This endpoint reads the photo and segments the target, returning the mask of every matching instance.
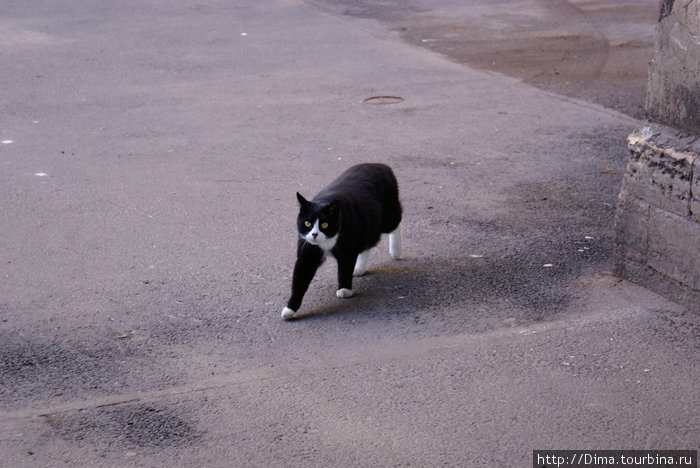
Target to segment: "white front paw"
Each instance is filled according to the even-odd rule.
[[[293,318],[296,312],[293,310],[287,307],[285,307],[282,312],[281,315],[282,319],[287,320]]]
[[[348,298],[353,296],[353,291],[349,289],[345,288],[340,288],[342,289],[337,290],[336,295],[337,297],[342,298]]]

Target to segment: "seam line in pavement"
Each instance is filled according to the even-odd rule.
[[[567,317],[556,321],[513,328],[502,328],[479,334],[465,334],[427,338],[401,343],[393,343],[391,347],[380,341],[372,346],[363,348],[362,353],[349,354],[340,352],[332,360],[316,361],[309,365],[284,366],[278,365],[255,368],[238,375],[230,375],[164,389],[103,396],[74,401],[56,405],[7,411],[0,415],[0,421],[4,422],[12,420],[47,416],[54,414],[103,408],[104,407],[156,401],[182,395],[199,393],[262,381],[279,379],[291,375],[298,375],[300,369],[307,372],[319,371],[324,372],[331,368],[343,368],[378,361],[425,355],[436,351],[459,348],[468,343],[490,342],[494,338],[504,337],[521,339],[533,335],[556,330],[577,329],[590,323],[598,324],[628,318],[644,311],[639,309],[634,311],[614,310],[607,310],[572,319]]]

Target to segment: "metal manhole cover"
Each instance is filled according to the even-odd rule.
[[[375,96],[364,99],[363,103],[374,104],[395,104],[403,102],[404,100],[403,98],[396,96]]]

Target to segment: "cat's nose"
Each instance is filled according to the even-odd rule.
[[[314,239],[316,239],[318,235],[318,233],[316,232],[314,232],[311,234]]]

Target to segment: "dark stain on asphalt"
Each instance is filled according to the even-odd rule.
[[[0,373],[0,401],[11,406],[13,400],[23,398],[25,392],[31,392],[35,398],[69,398],[74,391],[90,391],[100,393],[109,393],[122,384],[121,371],[125,368],[127,360],[139,357],[141,353],[135,344],[129,340],[121,340],[116,337],[101,340],[87,335],[79,338],[61,339],[66,337],[24,336],[17,333],[0,332]]]
[[[197,423],[189,419],[185,410],[158,404],[146,403],[142,404],[123,405],[85,410],[77,412],[51,414],[42,416],[43,422],[60,438],[78,444],[95,444],[124,447],[128,449],[161,449],[167,447],[176,447],[196,442],[203,434],[198,428]]]

